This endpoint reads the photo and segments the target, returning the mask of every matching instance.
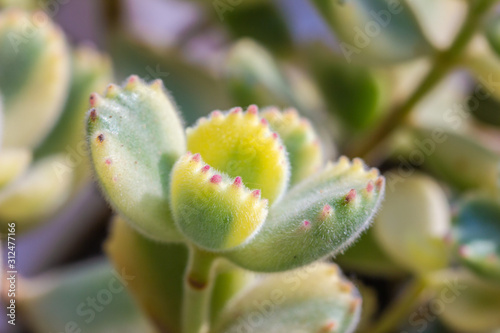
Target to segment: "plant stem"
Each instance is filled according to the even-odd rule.
[[[205,326],[208,318],[208,313],[210,297],[214,282],[214,262],[216,258],[213,254],[204,251],[192,245],[189,250],[190,256],[185,278],[184,289],[183,312],[183,333],[201,333]]]
[[[369,330],[372,333],[385,333],[394,331],[398,324],[401,324],[405,316],[408,316],[411,311],[416,305],[427,285],[423,279],[417,278],[410,284],[399,298],[391,304],[387,310],[383,314],[378,322],[373,328]]]
[[[363,142],[357,147],[350,149],[348,155],[353,156],[366,157],[367,154],[385,139],[402,123],[411,112],[420,100],[430,92],[435,85],[441,81],[445,76],[455,65],[460,57],[463,50],[468,44],[480,23],[483,16],[497,0],[477,0],[469,9],[466,19],[455,39],[448,49],[435,54],[432,68],[413,93],[409,96],[407,100],[397,107],[384,119],[376,130]]]

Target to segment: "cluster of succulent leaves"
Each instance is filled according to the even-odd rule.
[[[336,52],[319,43],[296,42],[275,2],[261,0],[233,4],[223,1],[195,3],[206,12],[211,25],[230,33],[223,63],[214,77],[213,70],[189,61],[189,48],[177,47],[161,52],[115,33],[109,48],[117,70],[113,81],[108,59],[87,48],[69,49],[62,33],[46,17],[38,27],[35,14],[9,10],[0,12],[0,89],[2,96],[2,146],[0,152],[0,223],[16,220],[22,231],[52,217],[89,179],[90,168],[115,214],[105,248],[109,261],[89,263],[27,282],[21,305],[36,331],[71,329],[74,319],[86,332],[145,331],[196,332],[201,324],[209,332],[354,332],[390,332],[397,328],[409,332],[496,332],[500,327],[500,224],[498,132],[500,95],[496,78],[500,73],[498,18],[489,10],[494,0],[389,1],[377,0],[310,0],[338,41]],[[119,292],[103,312],[87,323],[74,313],[83,300],[108,288],[113,279],[112,264],[129,293]],[[330,259],[330,254],[343,270],[397,284],[396,302],[375,319],[378,295],[370,286],[349,282]],[[394,128],[387,127],[387,140],[374,140],[370,154],[357,148],[370,141],[372,128],[384,128],[384,120],[402,110],[413,113]],[[361,159],[338,158],[337,150],[354,157],[358,151],[385,173],[367,169]],[[154,63],[170,75],[162,80],[146,82]],[[105,84],[127,78],[131,72],[140,75],[129,77],[123,86]]]
[[[111,77],[111,65],[108,59],[91,48],[84,46],[71,50],[61,29],[53,24],[44,13],[31,14],[14,8],[2,12],[0,16],[0,62],[1,120],[0,181],[0,223],[4,233],[8,222],[16,221],[19,232],[23,232],[48,219],[61,209],[85,182],[89,175],[86,155],[85,140],[81,137],[85,127],[81,120],[81,112],[88,106],[88,94],[96,89],[102,89]]]

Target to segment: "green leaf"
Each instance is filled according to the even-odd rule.
[[[405,275],[405,271],[388,256],[386,252],[382,249],[374,235],[374,227],[372,226],[367,232],[360,236],[356,243],[349,248],[342,254],[338,254],[335,258],[335,262],[345,269],[352,270],[364,274],[372,276],[391,277],[397,277]],[[373,223],[377,223],[376,219]]]
[[[62,207],[70,194],[73,177],[73,172],[66,169],[64,156],[60,155],[53,155],[39,161],[34,164],[20,177],[15,181],[9,184],[0,191],[0,223],[6,223],[12,221],[16,221],[20,232],[32,227],[37,223],[49,217]]]
[[[154,324],[164,332],[181,332],[181,313],[183,292],[184,272],[187,265],[188,255],[187,247],[182,244],[173,244],[159,243],[145,237],[133,229],[120,217],[116,216],[112,222],[112,228],[110,236],[105,244],[105,250],[117,271],[123,270],[136,278],[128,282],[127,287],[142,309]]]
[[[247,38],[251,38],[257,41],[273,52],[285,55],[292,49],[292,37],[289,32],[283,13],[277,8],[275,3],[268,1],[239,1],[236,6],[231,6],[227,1],[215,0],[213,6],[219,18],[226,26],[235,39]],[[256,24],[256,18],[258,18],[258,24]]]
[[[485,27],[485,34],[492,50],[496,53],[497,57],[500,57],[500,15],[495,15],[495,16],[489,19]]]
[[[148,85],[133,75],[123,89],[110,84],[104,97],[94,94],[90,95],[92,109],[88,112],[87,127],[87,140],[94,169],[99,183],[112,206],[133,226],[149,237],[162,241],[178,241],[182,238],[172,220],[169,198],[170,188],[170,171],[173,165],[186,150],[186,141],[183,128],[172,99],[165,92],[160,80],[156,80],[152,85]]]
[[[259,230],[266,218],[268,201],[260,198],[260,190],[252,191],[243,184],[241,176],[233,179],[221,172],[212,168],[203,162],[199,154],[193,155],[188,153],[176,163],[172,172],[171,200],[172,210],[176,223],[186,238],[201,247],[213,251],[224,250],[238,246],[247,241]]]
[[[254,271],[270,272],[287,270],[310,263],[330,254],[337,253],[350,245],[369,224],[381,203],[384,191],[384,179],[378,176],[378,170],[366,171],[363,162],[357,158],[351,163],[343,156],[337,164],[329,164],[321,171],[293,187],[285,197],[270,209],[268,218],[257,235],[246,244],[233,250],[223,253],[227,258],[244,268]]]
[[[341,59],[337,56],[323,48],[316,48],[309,56],[309,65],[330,111],[340,117],[344,124],[348,126],[348,131],[358,131],[363,130],[374,124],[378,119],[387,103],[388,89],[388,83],[381,74],[370,68],[365,65],[355,64],[346,64],[345,60]]]
[[[128,283],[127,288],[143,310],[154,324],[162,331],[176,333],[181,333],[181,313],[184,284],[184,276],[188,259],[188,251],[186,246],[182,244],[175,244],[159,243],[144,236],[133,230],[121,217],[117,216],[113,219],[110,236],[105,243],[105,251],[117,270],[122,269],[136,278]],[[252,280],[253,274],[230,265],[225,265],[217,276],[212,293],[212,298],[210,310],[212,321],[219,316],[222,309],[232,297]]]
[[[307,119],[299,116],[298,112],[294,109],[288,109],[283,112],[276,108],[270,107],[263,110],[262,117],[269,122],[270,128],[278,134],[287,151],[291,169],[290,184],[293,185],[303,180],[321,169],[323,162],[324,153],[318,136],[315,130]]]
[[[244,106],[252,104],[265,105],[275,105],[286,106],[293,104],[294,98],[291,92],[289,84],[285,79],[284,75],[272,55],[264,48],[253,40],[247,39],[242,39],[235,43],[229,51],[227,57],[225,67],[225,73],[229,85],[229,89],[236,103]]]
[[[480,277],[499,283],[500,283],[500,205],[498,201],[484,198],[477,197],[468,200],[463,203],[457,216],[454,231],[455,236],[459,251],[459,255],[462,262]]]
[[[210,333],[234,333],[251,330],[258,332],[274,333],[291,332],[338,332],[349,333],[354,331],[359,320],[361,309],[361,299],[355,287],[343,277],[334,264],[318,263],[298,270],[279,274],[268,275],[233,300],[227,307]]]
[[[418,274],[438,270],[447,266],[448,262],[448,253],[445,239],[451,231],[451,215],[449,205],[445,193],[433,179],[421,174],[414,174],[406,178],[399,176],[398,171],[386,173],[387,185],[386,200],[374,223],[374,229],[377,241],[391,258],[400,265]]]
[[[439,316],[443,322],[455,332],[468,332],[472,333],[481,332],[489,332],[500,327],[500,288],[496,285],[489,284],[479,279],[467,271],[461,270],[448,270],[434,276],[430,282],[430,286],[436,291],[436,297],[429,303],[434,305],[435,309],[439,309]]]
[[[65,153],[68,157],[68,164],[75,169],[76,176],[75,181],[77,186],[89,176],[86,146],[85,129],[85,124],[82,120],[88,108],[88,97],[93,91],[103,91],[112,77],[112,72],[110,59],[90,47],[80,46],[73,52],[72,63],[72,76],[69,94],[63,112],[56,125],[42,144],[35,152],[35,158],[38,158],[57,153]]]
[[[151,333],[155,332],[138,310],[134,302],[127,292],[126,286],[136,278],[124,268],[115,271],[107,261],[103,260],[82,263],[57,271],[53,271],[32,279],[19,281],[18,294],[16,298],[16,303],[25,318],[27,323],[34,332],[81,332],[104,333],[134,333],[138,332]]]
[[[213,325],[221,314],[224,308],[237,294],[251,283],[256,280],[256,274],[239,268],[229,264],[229,267],[224,269],[219,268],[220,272],[218,272],[212,292],[212,296],[210,308],[210,321]]]
[[[451,132],[421,128],[414,131],[415,137],[414,142],[415,146],[413,151],[419,153],[424,156],[420,163],[427,169],[440,178],[461,190],[481,189],[491,194],[496,194],[498,191],[498,182],[500,157],[470,138]]]
[[[340,40],[340,49],[347,62],[353,61],[379,63],[391,63],[404,61],[428,54],[432,51],[432,47],[426,39],[412,10],[405,1],[369,0],[346,0],[342,1],[332,0],[312,0],[321,14],[330,25]]]
[[[0,151],[0,190],[5,186],[16,179],[24,173],[28,167],[31,162],[32,158],[32,153],[27,149],[21,149],[5,149]]]
[[[62,31],[52,23],[48,17],[41,12],[29,13],[16,10],[8,10],[0,14],[0,90],[4,98],[4,145],[11,147],[28,147],[32,148],[38,145],[51,129],[60,115],[65,100],[70,77],[70,55]]]

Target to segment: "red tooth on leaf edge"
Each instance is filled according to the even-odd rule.
[[[215,175],[211,177],[210,182],[214,184],[218,184],[222,181],[222,177],[219,175]]]

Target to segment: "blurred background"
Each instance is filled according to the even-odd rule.
[[[12,117],[9,89],[18,84],[8,75],[28,75],[29,56],[23,71],[10,73],[6,59],[15,58],[5,46],[14,41],[2,35],[0,53],[0,88],[5,102],[4,143],[11,155],[0,160],[4,175],[0,175],[0,220],[3,229],[11,220],[16,222],[16,266],[18,275],[16,327],[7,324],[8,316],[0,315],[0,332],[146,332],[150,327],[127,291],[116,292],[105,307],[89,303],[117,277],[103,250],[112,213],[92,179],[85,146],[83,123],[91,91],[102,93],[109,82],[121,83],[133,73],[148,81],[161,79],[176,101],[187,126],[212,111],[247,105],[293,107],[311,120],[321,136],[327,159],[358,156],[387,175],[386,205],[372,228],[347,252],[334,259],[363,292],[364,324],[381,317],[406,288],[424,300],[416,307],[399,305],[410,313],[418,311],[400,323],[398,332],[500,332],[500,212],[498,199],[500,138],[500,19],[495,1],[473,0],[337,0],[192,0],[0,0],[3,12],[9,7],[42,12],[60,27],[71,50],[71,73],[59,79],[67,83],[59,104],[49,107],[44,119],[51,119],[38,136],[30,139],[40,122],[36,115],[39,102],[24,96],[26,112]],[[424,276],[438,293],[461,278],[481,286],[466,288],[469,293],[450,303],[417,292],[409,281]],[[4,265],[7,261],[7,240],[3,239]],[[36,54],[36,47],[20,54]]]

